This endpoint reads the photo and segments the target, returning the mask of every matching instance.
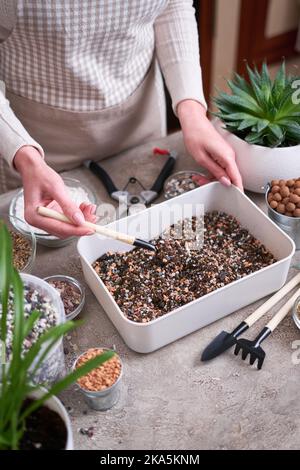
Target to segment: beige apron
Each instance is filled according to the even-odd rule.
[[[7,92],[7,97],[16,115],[29,133],[44,149],[47,163],[58,172],[72,169],[80,165],[86,159],[100,160],[148,141],[163,137],[166,133],[166,117],[163,84],[160,71],[155,60],[139,88],[123,103],[97,112],[72,112],[49,106]],[[22,184],[18,174],[9,168],[7,164],[2,159],[0,169],[1,174],[0,183],[0,193],[17,187]]]

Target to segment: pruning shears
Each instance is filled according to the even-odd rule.
[[[134,176],[130,177],[122,190],[118,189],[109,175],[99,163],[89,160],[85,161],[84,165],[94,173],[102,182],[111,198],[112,198],[120,203],[124,204],[129,208],[138,204],[143,204],[147,206],[158,197],[163,188],[163,184],[167,178],[172,172],[178,155],[177,152],[158,148],[153,148],[153,155],[166,155],[168,158],[156,180],[150,189],[146,189],[140,181]],[[128,189],[130,185],[137,187],[138,186],[140,190],[131,193]]]

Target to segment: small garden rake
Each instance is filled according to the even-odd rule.
[[[203,361],[208,361],[220,355],[232,347],[236,345],[238,337],[251,327],[260,319],[286,295],[300,283],[300,273],[299,273],[293,278],[283,287],[271,297],[240,324],[231,332],[222,331],[205,349],[202,354],[201,359]]]

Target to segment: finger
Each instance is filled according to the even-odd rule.
[[[52,194],[53,198],[58,202],[64,214],[74,223],[78,226],[82,225],[84,223],[85,219],[83,214],[79,207],[75,204],[67,193],[65,187],[64,186],[60,187],[55,187]]]
[[[235,155],[233,149],[226,144],[224,147],[224,142],[216,140],[213,144],[210,149],[210,153],[215,162],[221,167],[225,169],[227,176],[229,176],[231,182],[236,186],[243,190],[243,185],[241,176],[235,159]]]
[[[95,224],[97,222],[98,218],[98,217],[94,215],[95,216],[90,216],[90,220],[89,221]]]
[[[212,178],[209,178],[203,175],[193,175],[192,178],[192,180],[198,184],[200,186],[210,183],[212,180]]]
[[[96,205],[88,203],[82,203],[80,206],[80,208],[85,218],[85,220],[92,222],[95,220],[94,215],[96,211]]]
[[[38,187],[24,188],[24,198],[25,208],[24,212],[25,220],[30,224],[45,231],[50,234],[64,238],[72,236],[81,236],[94,233],[92,230],[85,227],[80,227],[76,225],[72,225],[47,218],[39,215],[36,210],[38,206],[43,205],[63,212],[73,221],[70,216],[70,211],[73,209],[78,212],[79,211],[84,223],[84,216],[80,210],[70,199],[65,193],[65,188],[63,183],[61,187],[60,185],[51,193],[52,199],[54,196],[56,200],[50,200],[49,197],[45,198],[42,197]],[[65,213],[60,205],[69,204],[68,210]]]
[[[85,227],[77,226],[58,221],[53,219],[41,216],[36,213],[36,215],[27,216],[31,224],[45,231],[50,234],[54,235],[60,238],[67,238],[75,236],[79,237],[82,236],[89,235],[94,233],[94,231],[90,229]]]
[[[211,156],[206,153],[202,153],[200,160],[200,164],[205,168],[222,184],[227,187],[231,186],[231,181],[228,176],[225,170],[213,160]]]
[[[243,191],[243,185],[242,178],[235,160],[231,160],[226,161],[225,159],[225,167],[226,171],[230,178],[233,184]]]
[[[28,223],[38,228],[43,230],[48,233],[59,237],[60,238],[67,238],[71,236],[82,236],[94,233],[91,229],[74,225],[69,224],[62,222],[46,217],[40,216],[37,212],[37,207],[41,205],[40,201],[33,201],[35,200],[25,203],[25,209],[24,213],[25,219]]]

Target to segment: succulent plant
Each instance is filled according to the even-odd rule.
[[[227,81],[231,94],[220,92],[218,97],[213,100],[219,110],[214,114],[220,118],[228,131],[236,135],[249,143],[269,147],[288,147],[300,144],[300,102],[298,88],[300,83],[295,81],[300,78],[286,74],[285,63],[283,62],[274,80],[271,80],[267,65],[264,62],[260,72],[255,66],[252,70],[247,64],[249,81],[235,72],[233,79]]]

